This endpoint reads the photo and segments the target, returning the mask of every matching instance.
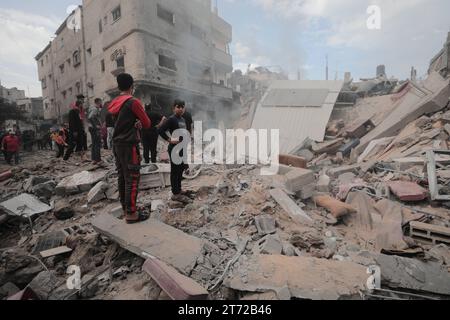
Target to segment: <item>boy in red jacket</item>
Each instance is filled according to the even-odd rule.
[[[15,164],[18,165],[19,163],[19,150],[20,144],[19,137],[17,137],[15,133],[11,130],[9,130],[8,135],[4,137],[4,138],[2,142],[2,149],[6,151],[6,160],[9,165],[12,165],[12,160],[14,156]]]
[[[149,214],[137,209],[137,198],[140,180],[141,158],[139,147],[141,141],[140,132],[140,128],[149,129],[151,126],[151,122],[147,115],[141,102],[132,96],[134,81],[131,75],[123,73],[117,77],[118,87],[122,94],[112,101],[107,110],[115,117],[115,128],[113,138],[113,148],[118,174],[118,182],[120,199],[126,218],[126,222],[130,224],[139,222],[149,219]]]

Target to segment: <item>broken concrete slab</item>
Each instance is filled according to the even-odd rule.
[[[52,207],[38,200],[35,196],[28,194],[22,194],[7,201],[0,203],[0,209],[2,209],[9,215],[27,218],[52,210]]]
[[[304,223],[309,223],[313,222],[312,218],[311,218],[299,207],[297,205],[292,199],[290,199],[286,193],[280,189],[274,189],[270,191],[271,195],[277,202],[289,215],[294,221],[298,221]]]
[[[25,181],[23,187],[26,193],[27,192],[31,193],[34,186],[51,181],[52,179],[45,177],[31,176]]]
[[[405,242],[402,227],[403,223],[402,208],[398,203],[385,199],[377,203],[375,207],[382,216],[382,219],[378,228],[377,229],[376,248],[381,252],[381,250],[390,251],[400,251],[408,249],[409,245]]]
[[[195,266],[198,258],[202,253],[204,242],[198,238],[188,235],[183,232],[165,224],[153,219],[148,220],[139,224],[129,225],[109,214],[101,214],[92,220],[92,225],[97,232],[110,238],[124,248],[141,257],[147,260],[147,255],[153,256],[172,266],[185,275],[189,274]]]
[[[303,187],[298,191],[297,190],[296,195],[299,199],[303,200],[307,200],[313,197],[314,194],[316,190],[316,185],[314,184],[310,184]]]
[[[343,166],[336,168],[335,168],[328,170],[327,174],[331,177],[336,178],[340,175],[346,173],[351,172],[358,173],[358,170],[360,170],[361,166],[360,164],[357,164],[353,165]]]
[[[193,280],[181,274],[171,267],[158,259],[154,257],[150,257],[145,262],[143,266],[143,271],[147,272],[164,291],[168,294],[171,299],[179,301],[182,300],[207,300],[208,296],[208,292],[203,287]]]
[[[278,235],[268,235],[256,242],[253,249],[253,253],[256,254],[281,255],[283,248],[283,246],[280,239]]]
[[[58,280],[55,272],[43,271],[36,276],[31,282],[28,286],[38,297],[41,300],[47,300],[51,292],[56,288],[58,284]]]
[[[64,221],[70,219],[74,216],[75,212],[70,202],[69,203],[66,199],[63,199],[56,201],[54,211],[53,213],[56,219]]]
[[[90,191],[87,196],[88,205],[89,204],[94,204],[98,202],[107,198],[106,193],[109,187],[107,183],[105,182],[101,181],[95,185]]]
[[[106,177],[108,171],[96,171],[92,172],[88,171],[84,171],[63,179],[57,186],[55,191],[58,196],[72,195],[85,192],[90,191],[93,186]]]
[[[276,223],[275,219],[271,216],[267,215],[261,215],[256,217],[255,218],[255,224],[257,228],[258,232],[259,235],[264,236],[270,234],[276,233]]]
[[[427,292],[449,296],[450,291],[450,277],[447,268],[444,268],[438,263],[431,262],[425,263],[416,259],[411,259],[397,256],[379,255],[374,258],[376,263],[381,269],[382,284],[386,285],[391,288],[397,288]]]
[[[314,159],[314,155],[310,150],[306,149],[299,150],[301,151],[296,152],[296,155],[300,157],[305,159],[308,163],[309,162]]]
[[[411,83],[409,84],[410,88],[398,101],[393,109],[377,127],[362,138],[360,146],[356,149],[360,155],[370,142],[374,140],[395,135],[409,123],[417,119],[423,115],[439,111],[445,107],[448,103],[448,99],[450,92],[449,80],[443,78],[438,72],[432,72],[423,83],[423,88]]]
[[[285,174],[287,188],[292,192],[295,193],[299,191],[304,187],[309,184],[315,183],[315,179],[314,172],[310,170],[297,168]]]
[[[280,297],[280,293],[286,286],[290,294],[290,298],[320,300],[360,299],[359,291],[364,290],[367,279],[366,268],[360,265],[350,262],[343,262],[312,258],[300,257],[292,257],[273,255],[258,255],[241,262],[238,268],[233,273],[223,284],[232,289],[247,292],[262,292],[273,290],[278,293],[278,299],[284,299]]]
[[[371,119],[363,119],[365,120],[360,120],[354,123],[350,126],[346,128],[346,132],[348,137],[357,139],[361,138],[374,128],[375,128],[375,126]]]
[[[10,282],[7,283],[0,287],[0,299],[3,299],[14,295],[21,291],[20,290],[16,285]]]
[[[73,251],[72,249],[65,246],[60,246],[62,247],[59,247],[43,251],[40,252],[41,257],[45,259],[51,257],[64,254],[69,253]]]
[[[386,183],[390,189],[395,196],[402,201],[407,202],[421,201],[425,200],[428,196],[427,190],[419,186],[417,183],[405,181],[394,181]]]
[[[340,138],[338,139],[333,140],[329,141],[326,141],[322,143],[313,143],[312,148],[312,149],[316,154],[320,154],[324,153],[333,154],[337,152],[337,151],[343,143],[345,139]]]

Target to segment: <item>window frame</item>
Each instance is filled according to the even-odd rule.
[[[121,5],[118,5],[118,6],[114,8],[111,12],[112,17],[113,21],[112,23],[114,23],[118,21],[118,19],[119,21],[122,15],[121,14]],[[117,15],[118,12],[118,17]]]
[[[157,17],[161,19],[172,25],[175,25],[175,12],[170,11],[172,10],[167,9],[163,6],[158,3],[157,4]],[[172,19],[168,19],[168,17],[163,15],[166,15],[169,14],[172,16]]]

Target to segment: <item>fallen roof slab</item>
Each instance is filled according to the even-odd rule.
[[[5,212],[9,215],[15,216],[19,216],[24,218],[28,218],[38,214],[44,213],[53,209],[51,207],[37,199],[35,196],[28,194],[22,194],[18,196],[4,202],[0,204],[0,209],[4,209]]]
[[[120,246],[141,257],[147,259],[148,255],[156,257],[166,263],[170,265],[185,275],[189,275],[192,270],[195,266],[198,258],[201,255],[203,247],[203,241],[195,237],[188,235],[181,231],[156,220],[150,219],[142,223],[130,225],[116,218],[109,214],[105,213],[98,216],[91,222],[96,231],[116,241]]]
[[[55,190],[57,195],[61,196],[81,193],[85,192],[90,191],[92,187],[105,178],[107,174],[107,171],[98,171],[94,172],[86,171],[81,172],[65,178],[58,184]]]
[[[359,297],[359,291],[364,290],[367,280],[366,267],[350,262],[301,257],[291,257],[275,255],[257,255],[240,264],[239,268],[235,269],[231,277],[224,282],[226,286],[235,290],[247,292],[257,292],[276,291],[279,299],[289,299],[293,298],[317,300],[335,300]]]
[[[371,141],[395,135],[410,122],[415,120],[425,114],[436,112],[441,110],[448,104],[450,92],[449,80],[444,78],[434,71],[424,82],[424,87],[412,86],[395,106],[392,112],[386,116],[384,120],[372,131],[362,138],[360,146],[356,149],[359,155],[363,152]]]

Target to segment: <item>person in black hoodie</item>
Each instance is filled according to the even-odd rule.
[[[80,112],[82,107],[82,103],[79,99],[75,105],[76,106],[69,111],[69,130],[70,134],[69,139],[69,146],[64,157],[65,162],[69,159],[74,151],[82,153],[80,154],[83,159],[83,149],[85,132],[84,131],[84,126],[81,119]]]
[[[142,130],[143,148],[143,152],[145,163],[148,164],[150,163],[150,158],[152,163],[157,163],[157,147],[159,135],[158,133],[158,129],[160,125],[165,119],[160,113],[153,111],[150,104],[145,107],[147,115],[150,119],[152,124],[151,128],[147,130],[145,129]]]
[[[180,151],[178,155],[173,152],[176,145],[181,143],[183,137],[179,137],[182,139],[175,139],[166,135],[168,130],[172,136],[176,130],[183,130],[188,134],[186,121],[183,117],[185,109],[185,102],[180,100],[175,100],[173,110],[174,114],[166,121],[163,124],[158,131],[162,138],[169,143],[168,151],[171,164],[171,174],[172,200],[186,204],[193,202],[186,196],[182,190],[182,185],[183,173],[186,168],[186,165],[183,160],[182,163],[177,163],[174,161],[174,157],[178,156],[183,159],[183,151]]]
[[[115,119],[115,126],[113,138],[113,148],[118,174],[118,182],[120,199],[125,215],[127,224],[132,224],[149,219],[149,214],[137,208],[137,198],[140,179],[141,159],[139,145],[141,141],[140,132],[141,129],[150,129],[151,123],[140,101],[132,96],[134,80],[131,75],[124,73],[117,77],[118,87],[122,94],[112,101],[108,108],[109,113],[111,113]]]

